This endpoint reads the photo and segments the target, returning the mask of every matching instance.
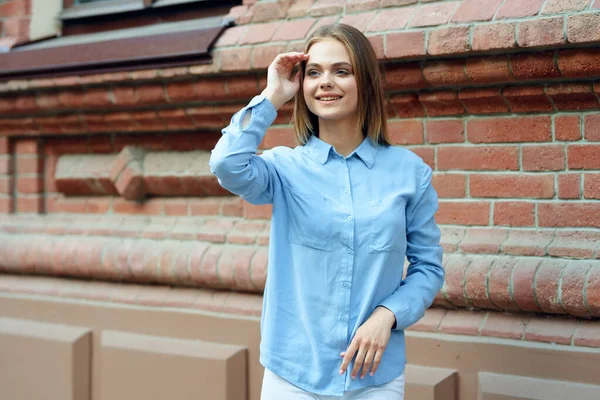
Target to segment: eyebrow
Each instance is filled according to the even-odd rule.
[[[345,66],[352,68],[352,66],[350,63],[346,62],[337,62],[331,65],[334,67]],[[320,67],[322,66],[316,63],[309,63],[305,66],[308,68],[309,67]]]

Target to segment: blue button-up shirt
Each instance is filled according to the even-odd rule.
[[[294,148],[278,147],[257,156],[257,148],[278,112],[264,96],[257,96],[244,108],[235,114],[212,153],[210,167],[222,186],[253,204],[273,204],[268,270],[261,323],[260,361],[268,369],[298,387],[316,394],[342,396],[344,392],[391,381],[402,374],[406,363],[404,329],[419,321],[443,284],[442,250],[439,244],[440,232],[434,220],[438,197],[431,185],[431,169],[413,152],[399,147],[374,145],[368,137],[347,158],[338,154],[332,146],[313,136],[306,145]],[[396,324],[375,376],[351,380],[352,363],[344,375],[338,375],[342,359],[339,354],[346,350],[357,330],[378,306],[384,306],[395,314]],[[246,112],[251,112],[249,123],[242,127],[242,120]],[[404,257],[410,262],[403,280]]]

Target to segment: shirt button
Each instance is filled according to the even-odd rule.
[[[353,251],[349,248],[345,251],[349,254],[353,253],[351,252]]]
[[[344,288],[349,288],[350,286],[351,285],[347,282],[344,282],[343,285]]]
[[[351,216],[352,215],[348,216],[348,220],[350,220],[350,221],[354,218]]]
[[[347,322],[347,317],[346,316],[342,316],[341,319],[342,322]]]
[[[347,188],[345,188],[344,191],[344,193],[349,193],[349,189]]]
[[[345,158],[342,158],[341,161],[343,163],[347,162],[346,161]]]

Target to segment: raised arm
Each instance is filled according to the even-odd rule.
[[[229,126],[223,129],[223,134],[212,153],[209,161],[211,172],[216,175],[221,186],[255,204],[263,204],[272,202],[274,180],[277,176],[275,167],[268,157],[260,157],[256,155],[258,147],[264,137],[266,131],[276,118],[277,111],[283,104],[291,99],[299,89],[299,75],[291,76],[293,68],[298,62],[308,59],[307,55],[303,53],[293,52],[278,55],[269,67],[267,77],[267,87],[260,95],[253,98],[249,104],[234,115]]]

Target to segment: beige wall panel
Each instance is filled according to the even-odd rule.
[[[247,368],[246,349],[242,347],[194,340],[178,339],[113,331],[102,332],[101,345],[102,367],[101,372],[102,400],[127,400],[134,399],[155,400],[172,399],[185,400],[200,399],[223,400],[246,400]]]
[[[408,399],[431,400],[457,400],[457,387],[456,382],[457,374],[454,370],[431,367],[407,364],[405,371],[406,386],[405,389],[405,397]]]
[[[481,372],[479,375],[479,382],[480,392],[478,400],[564,400],[568,399],[575,400],[598,400],[600,397],[600,386],[564,381],[550,380],[519,376]]]
[[[91,330],[84,328],[18,319],[0,317],[0,399],[21,400],[90,400],[91,348]]]

